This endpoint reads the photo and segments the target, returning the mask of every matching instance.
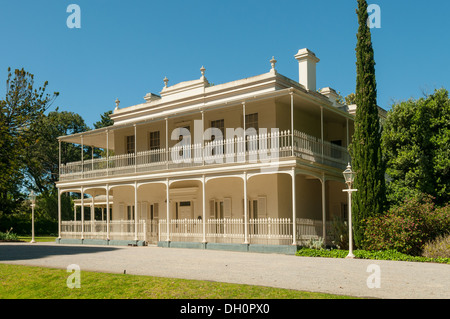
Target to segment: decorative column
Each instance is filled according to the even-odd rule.
[[[165,127],[166,125],[165,132],[166,130],[165,137],[166,153],[166,167],[168,170],[169,166],[169,154],[168,137],[168,118],[165,118]]]
[[[170,242],[170,215],[169,217],[170,212],[170,208],[169,189],[169,180],[167,177],[166,184],[166,209],[167,227],[167,242]]]
[[[110,210],[109,193],[109,186],[107,183],[106,188],[106,208],[107,212],[106,226],[107,238],[106,238],[109,242],[110,238]]]
[[[247,189],[247,172],[244,172],[243,181],[244,179],[244,244],[249,244],[248,237],[248,208]]]
[[[58,163],[59,167],[58,165],[59,178],[60,180],[61,174],[61,140],[58,140],[59,148]]]
[[[83,241],[84,237],[84,189],[85,188],[81,187],[81,238]]]
[[[137,129],[136,124],[133,124],[134,128],[134,152],[135,169],[135,174],[137,171]],[[135,212],[137,208],[138,207],[135,207]]]
[[[138,198],[137,193],[138,189],[137,186],[137,182],[136,180],[134,185],[135,193],[135,200],[134,211],[135,229],[135,236],[134,240],[138,240],[138,204]]]
[[[202,109],[201,113],[202,119],[202,163],[203,167],[205,165],[204,154],[204,150],[205,146],[203,134],[205,132],[204,119],[204,112]]]
[[[83,135],[81,135],[81,173],[83,179],[84,177],[84,146]]]
[[[203,218],[202,223],[203,221],[203,238],[202,242],[205,243],[206,243],[206,196],[205,175],[203,175],[202,178],[202,202]]]
[[[294,156],[294,106],[293,93],[291,90],[290,94],[291,104],[291,140],[292,156]]]
[[[291,177],[292,175],[292,209],[293,221],[292,225],[293,235],[293,241],[292,245],[297,245],[297,240],[296,235],[297,235],[296,231],[297,227],[296,222],[296,173],[295,168],[292,168]]]
[[[323,116],[323,108],[322,106],[320,107],[321,113],[321,148],[322,164],[324,161],[324,133]]]
[[[109,130],[106,130],[106,175],[109,176]]]
[[[61,193],[60,189],[57,189],[58,193],[58,238],[61,239]]]
[[[326,202],[325,198],[326,194],[326,178],[324,173],[322,173],[322,177],[321,181],[322,187],[322,220],[323,226],[322,224],[323,239],[325,245],[326,243]]]

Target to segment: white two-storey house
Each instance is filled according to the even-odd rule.
[[[80,162],[60,164],[59,193],[59,242],[74,243],[131,244],[143,245],[154,244],[165,247],[188,247],[254,250],[278,247],[295,247],[312,238],[327,238],[329,222],[335,217],[345,218],[347,201],[342,173],[350,160],[347,149],[354,130],[354,107],[340,104],[336,92],[330,88],[316,89],[316,64],[320,61],[309,49],[301,49],[295,56],[299,65],[299,78],[297,82],[276,72],[276,59],[270,61],[267,73],[219,85],[211,85],[202,66],[198,79],[172,85],[164,78],[164,87],[159,94],[147,93],[144,103],[122,108],[116,99],[116,107],[111,117],[114,121],[113,126],[59,138],[59,143],[81,144]],[[73,219],[61,220],[61,194],[66,192],[79,192],[82,199],[75,201]],[[103,157],[86,159],[86,147],[101,150]]]

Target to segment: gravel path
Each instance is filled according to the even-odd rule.
[[[148,247],[128,247],[59,245],[52,243],[1,243],[0,248],[0,263],[16,264],[60,268],[66,269],[68,265],[75,264],[79,265],[82,271],[95,271],[117,273],[123,273],[125,269],[127,274],[206,280],[222,282],[249,284],[352,296],[391,299],[450,299],[450,265],[444,264],[368,260],[356,260],[300,257],[276,254],[247,253],[207,250]],[[371,285],[378,283],[372,278],[379,273],[379,287],[368,288],[368,278]]]

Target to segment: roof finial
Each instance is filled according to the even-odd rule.
[[[203,65],[200,70],[203,78],[205,75],[205,70],[206,70]]]
[[[273,70],[275,70],[275,66],[277,62],[277,61],[274,57],[274,55],[270,61],[272,69]]]
[[[163,81],[164,81],[165,85],[165,88],[167,88],[169,80],[169,78],[168,80],[166,76]]]

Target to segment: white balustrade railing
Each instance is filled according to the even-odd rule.
[[[276,161],[281,158],[288,157],[293,155],[312,162],[317,162],[336,167],[343,168],[349,161],[349,155],[346,148],[333,144],[327,141],[322,142],[319,138],[295,130],[292,137],[291,131],[275,131],[263,134],[246,136],[246,138],[238,137],[227,139],[220,139],[200,144],[191,144],[171,147],[168,151],[164,149],[151,150],[127,154],[115,155],[108,158],[100,158],[62,164],[60,168],[60,180],[72,180],[122,174],[127,174],[161,169],[191,167],[203,165],[229,163],[264,163]],[[294,144],[292,149],[292,140]]]
[[[205,236],[203,232],[203,221],[199,219],[174,219],[169,221],[169,239],[173,241],[202,242],[204,237],[207,242],[222,243],[244,243],[245,227],[244,219],[209,219],[205,221]],[[109,238],[113,240],[141,240],[154,243],[167,240],[167,220],[138,220],[137,225],[137,236],[135,235],[136,225],[134,220],[113,220],[109,222]],[[248,239],[251,244],[291,245],[293,241],[292,233],[293,229],[291,218],[261,218],[248,220]],[[107,221],[101,221],[79,221],[61,221],[62,238],[68,238],[107,239]],[[304,219],[298,218],[296,224],[296,238],[299,245],[307,243],[312,239],[317,239],[323,236],[322,220]]]

